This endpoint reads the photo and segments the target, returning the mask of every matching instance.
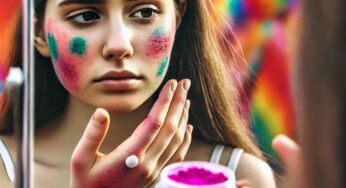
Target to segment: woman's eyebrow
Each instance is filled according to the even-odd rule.
[[[65,6],[71,4],[102,4],[106,3],[107,0],[65,0],[61,1],[58,5],[60,7]]]

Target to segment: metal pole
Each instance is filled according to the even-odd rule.
[[[34,115],[34,58],[33,47],[34,49],[33,38],[33,14],[34,0],[23,0],[23,61],[24,83],[24,99],[23,118],[22,145],[22,159],[21,164],[23,172],[22,173],[22,188],[33,188],[33,147]]]

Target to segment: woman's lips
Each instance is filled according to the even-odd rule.
[[[123,91],[135,89],[140,83],[142,77],[139,76],[129,71],[110,71],[105,74],[99,78],[95,80],[96,83],[101,85],[102,88],[107,91]]]
[[[130,78],[127,78],[123,79],[108,79],[97,82],[103,87],[103,89],[111,91],[123,91],[130,90],[134,89],[139,85],[140,81],[139,79]]]

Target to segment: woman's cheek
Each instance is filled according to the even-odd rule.
[[[172,47],[173,41],[174,32],[168,31],[164,31],[164,29],[162,28],[157,28],[150,36],[147,41],[146,50],[146,54],[149,59],[151,59],[158,64],[156,72],[156,78],[161,80],[164,76],[166,72],[169,62],[169,55]]]
[[[51,56],[55,67],[56,73],[62,83],[67,90],[72,93],[76,93],[80,88],[80,83],[82,74],[83,66],[87,66],[87,52],[88,44],[86,39],[82,37],[72,37],[67,34],[68,33],[58,29],[58,27],[54,27],[54,24],[51,24],[48,28],[48,43],[50,50]]]

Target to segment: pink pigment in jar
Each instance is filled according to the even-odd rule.
[[[165,167],[161,172],[159,181],[155,188],[209,188],[236,188],[235,182],[235,177],[234,172],[230,169],[224,166],[219,164],[202,161],[185,161],[171,164]]]

